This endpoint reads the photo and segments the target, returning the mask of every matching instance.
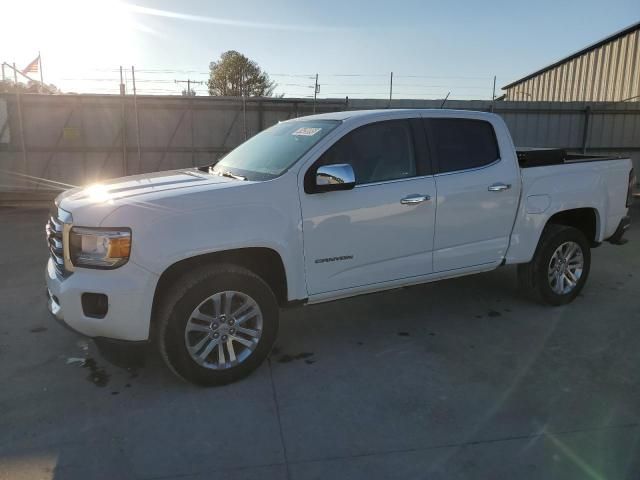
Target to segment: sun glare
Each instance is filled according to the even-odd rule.
[[[91,201],[99,203],[106,202],[110,201],[112,198],[106,186],[99,184],[95,184],[90,186],[85,189],[85,194],[89,197]]]
[[[121,64],[132,63],[135,52],[135,33],[141,31],[151,33],[150,29],[139,23],[123,3],[117,0],[66,0],[56,1],[38,0],[34,2],[10,2],[3,6],[3,13],[6,17],[0,30],[0,59],[10,62],[15,60],[18,66],[23,67],[37,55],[39,50],[42,54],[45,81],[54,82],[67,78],[81,79],[91,70],[110,68]]]

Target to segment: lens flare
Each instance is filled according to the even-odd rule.
[[[100,184],[96,184],[90,186],[85,189],[85,194],[93,201],[97,203],[112,201],[112,197],[108,190],[106,186]]]

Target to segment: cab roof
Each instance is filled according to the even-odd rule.
[[[376,109],[372,110],[356,110],[340,111],[318,114],[295,118],[289,121],[325,120],[336,120],[341,121],[358,118],[363,119],[374,119],[378,117],[386,116],[391,113],[409,113],[415,115],[416,113],[429,114],[433,114],[433,116],[450,116],[454,117],[459,116],[469,116],[469,114],[484,114],[490,117],[491,113],[467,110],[443,109]]]

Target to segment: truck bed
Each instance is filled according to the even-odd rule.
[[[521,168],[526,168],[566,164],[589,162],[594,161],[617,160],[623,157],[611,156],[606,156],[590,155],[570,153],[563,149],[544,149],[522,148],[516,150],[519,164]]]

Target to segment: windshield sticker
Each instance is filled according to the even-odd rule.
[[[292,133],[292,135],[297,136],[314,136],[314,135],[322,130],[322,128],[305,127],[301,127]]]

